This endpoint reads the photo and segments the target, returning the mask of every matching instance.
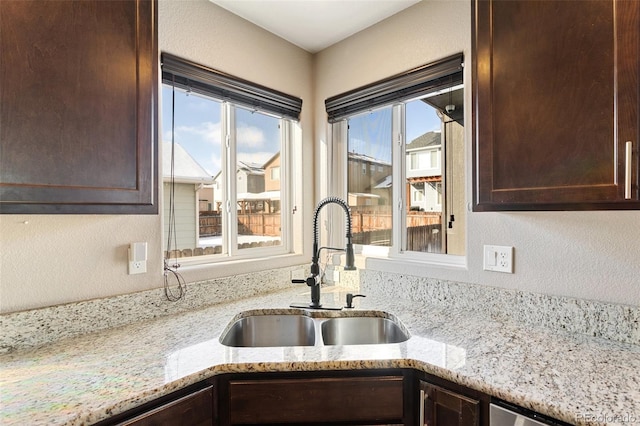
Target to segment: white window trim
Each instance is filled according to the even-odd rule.
[[[401,196],[399,186],[394,184],[392,198],[395,206],[392,224],[393,228],[392,237],[393,242],[391,247],[355,245],[354,249],[359,262],[363,262],[370,266],[366,259],[380,260],[384,262],[376,262],[374,269],[387,270],[391,271],[403,265],[414,268],[419,267],[429,266],[460,270],[466,270],[468,263],[468,253],[460,255],[406,251],[399,249],[405,246],[406,232],[397,232],[406,226],[406,218],[404,214],[404,195]],[[329,171],[334,170],[338,164],[343,173],[327,173],[331,177],[328,187],[334,189],[336,195],[346,200],[348,196],[347,184],[348,132],[346,118],[329,125],[331,129],[333,147],[329,159],[329,163],[324,165]],[[392,115],[393,125],[393,142],[392,163],[394,167],[393,174],[393,182],[400,182],[405,175],[406,161],[399,161],[400,165],[394,164],[396,158],[402,159],[406,158],[404,134],[405,103],[393,105],[394,111]],[[330,220],[330,228],[327,232],[335,238],[329,240],[333,245],[342,243],[334,236],[342,236],[344,227],[343,220]],[[465,188],[465,198],[469,189]],[[388,263],[382,260],[394,261]]]
[[[302,199],[302,194],[294,191],[294,182],[287,182],[287,177],[296,175],[288,170],[295,167],[289,159],[300,157],[302,153],[300,147],[302,134],[291,119],[276,117],[280,119],[281,155],[280,175],[281,179],[281,211],[283,212],[281,224],[281,245],[277,246],[237,249],[237,220],[229,221],[230,208],[237,205],[237,179],[226,179],[231,169],[235,175],[235,168],[231,164],[237,164],[235,149],[231,149],[236,144],[235,108],[240,107],[227,102],[221,102],[221,123],[224,123],[222,148],[221,155],[226,160],[222,162],[222,189],[223,199],[227,199],[227,206],[223,205],[223,214],[222,253],[213,255],[206,255],[178,258],[177,262],[180,266],[179,272],[186,272],[192,268],[200,269],[209,266],[224,264],[243,264],[254,262],[256,267],[264,261],[264,265],[254,270],[263,270],[284,262],[282,266],[299,265],[302,251],[301,247],[299,253],[293,242],[294,233],[302,235],[303,231],[301,217],[301,203],[297,201]],[[299,212],[297,221],[291,213],[294,204]],[[233,247],[231,253],[227,252],[229,247]],[[223,273],[218,276],[226,276],[230,273]],[[276,259],[281,259],[274,263],[269,263]],[[225,141],[227,137],[228,133],[228,146]],[[225,222],[230,225],[225,227]]]

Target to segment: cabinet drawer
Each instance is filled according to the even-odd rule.
[[[133,418],[117,424],[123,426],[159,426],[163,425],[188,426],[213,426],[213,387],[211,386],[145,412]]]
[[[289,379],[249,380],[229,381],[230,424],[338,422],[342,421],[357,422],[361,421],[372,422],[394,422],[401,423],[403,418],[403,376],[380,376],[372,377]]]

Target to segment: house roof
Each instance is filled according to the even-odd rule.
[[[384,166],[391,166],[391,164],[390,163],[383,160],[380,160],[370,156],[364,154],[352,152],[348,152],[348,159],[353,160],[357,160],[365,162],[372,164],[376,164]]]
[[[175,143],[174,156],[174,174],[175,182],[180,183],[213,183],[214,179],[179,143]],[[171,149],[172,145],[169,141],[163,143],[162,169],[164,181],[169,181],[171,177]]]
[[[280,151],[277,152],[277,153],[272,156],[269,160],[267,160],[262,167],[265,169],[273,162],[280,157]]]
[[[257,163],[250,163],[241,161],[237,161],[237,166],[236,173],[241,171],[246,173],[249,175],[264,175],[265,173],[263,166]],[[221,170],[213,176],[213,180],[216,180],[221,175],[222,171]]]
[[[245,201],[268,200],[280,200],[280,191],[267,191],[259,193],[252,193],[246,192],[237,194],[237,201]]]
[[[265,171],[261,164],[255,163],[251,163],[242,161],[238,161],[238,171],[242,170],[248,174],[257,175],[264,175]]]
[[[441,131],[431,131],[423,134],[414,139],[407,145],[406,150],[413,150],[423,148],[434,147],[442,144],[441,139],[442,135]]]
[[[374,186],[374,189],[382,189],[391,188],[392,184],[392,175],[389,175],[385,177],[385,178],[378,182],[378,184]]]

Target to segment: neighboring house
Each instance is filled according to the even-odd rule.
[[[265,171],[261,164],[253,163],[249,163],[241,161],[238,161],[237,170],[237,194],[248,193],[260,193],[265,191]]]
[[[256,194],[264,192],[265,183],[264,180],[264,170],[259,164],[253,163],[248,163],[238,160],[236,172],[237,176],[236,190],[239,203],[242,204],[244,199],[253,198],[248,194]],[[220,210],[222,203],[222,184],[223,186],[222,172],[218,172],[214,177],[214,210]],[[238,207],[243,210],[243,204]]]
[[[280,171],[281,173],[280,164],[280,152],[278,152],[265,163],[263,167],[265,174],[264,172],[265,191],[280,191]]]
[[[236,173],[237,175],[237,186],[236,186],[238,209],[243,213],[264,212],[275,212],[279,211],[280,194],[279,190],[280,186],[279,180],[280,162],[280,156],[278,152],[263,166],[256,163],[251,163],[238,161]],[[221,190],[223,182],[221,172],[214,176],[213,190],[214,192],[213,210],[220,211],[222,203],[222,192]],[[279,179],[274,179],[275,175]],[[268,184],[270,189],[266,189]]]
[[[391,200],[391,185],[392,167],[390,163],[362,154],[349,152],[348,155],[348,176],[349,206],[389,205]]]
[[[179,143],[174,144],[174,188],[173,201],[176,227],[175,240],[176,246],[172,249],[192,249],[198,246],[199,234],[199,215],[201,194],[209,193],[208,197],[213,201],[212,186],[214,179]],[[171,180],[171,143],[165,142],[163,146],[162,167],[163,176],[164,216],[164,236],[168,235]],[[166,250],[166,241],[162,241]],[[208,209],[208,202],[204,199]],[[204,185],[210,186],[207,190]]]
[[[264,195],[268,198],[265,202],[266,204],[264,210],[269,213],[275,213],[280,211],[280,200],[281,178],[281,159],[280,152],[278,152],[266,162],[263,167],[265,172],[264,178],[265,186],[265,191]]]
[[[406,147],[407,204],[413,210],[442,212],[442,131],[432,131],[424,134],[411,141]]]

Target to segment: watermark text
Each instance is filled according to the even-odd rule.
[[[632,413],[611,414],[607,413],[578,413],[576,416],[576,420],[586,422],[609,423],[627,423],[629,424],[640,423],[640,416]]]

